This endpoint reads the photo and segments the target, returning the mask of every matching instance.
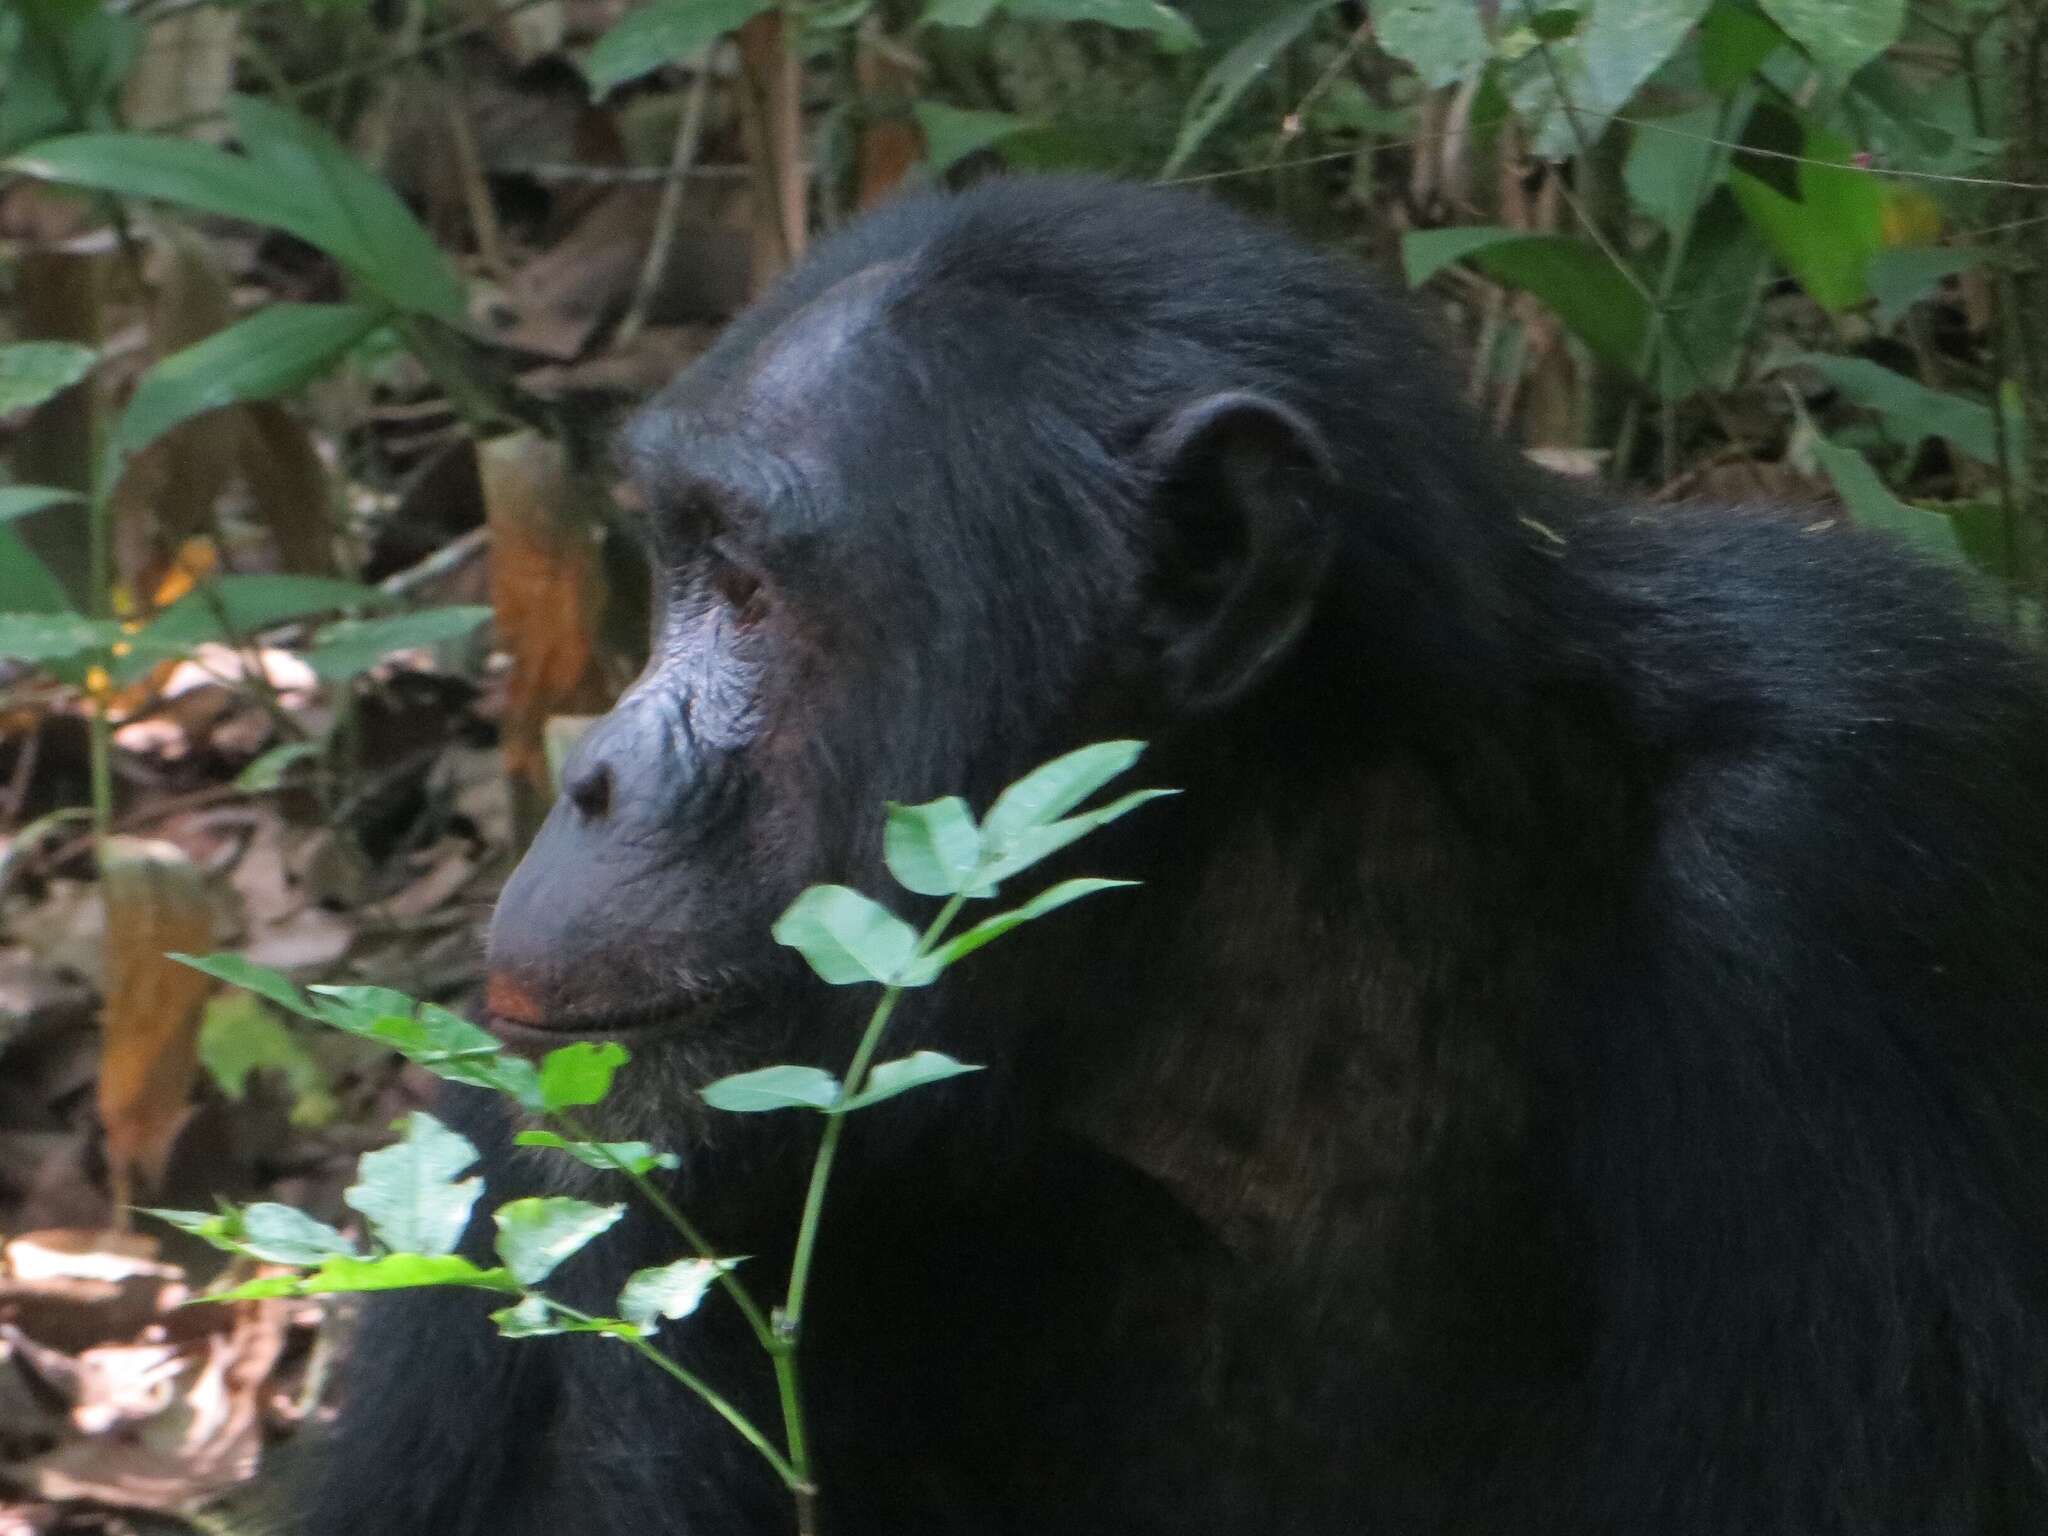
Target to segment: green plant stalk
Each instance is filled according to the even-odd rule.
[[[807,1480],[800,1477],[796,1469],[738,1407],[703,1380],[639,1334],[613,1334],[694,1393],[729,1423],[768,1461],[785,1484],[794,1490],[807,1486]],[[582,1323],[596,1323],[604,1320],[548,1297],[547,1306]]]
[[[574,1139],[591,1144],[615,1170],[625,1175],[642,1197],[667,1221],[706,1262],[717,1263],[720,1257],[701,1232],[660,1190],[646,1175],[612,1154],[587,1126],[566,1111],[555,1111],[553,1117]],[[745,1286],[728,1268],[718,1269],[718,1280],[739,1307],[763,1348],[773,1354],[778,1350],[778,1341],[773,1328]]]

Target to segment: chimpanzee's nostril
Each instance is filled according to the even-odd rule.
[[[608,813],[612,796],[612,776],[607,763],[600,760],[576,767],[565,779],[564,792],[579,812],[588,819],[601,819]]]

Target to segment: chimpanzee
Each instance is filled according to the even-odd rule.
[[[605,1128],[679,1151],[673,1195],[775,1297],[818,1117],[713,1113],[695,1095],[714,1076],[777,1061],[844,1067],[873,989],[822,987],[768,931],[794,893],[820,879],[890,892],[878,853],[884,801],[992,791],[1055,752],[1116,735],[1151,741],[1138,782],[1183,789],[1072,849],[1061,867],[1144,881],[1047,919],[908,998],[889,1049],[940,1048],[988,1068],[849,1121],[802,1349],[828,1536],[1222,1535],[1975,1536],[2048,1530],[2048,695],[2041,658],[2002,636],[1983,594],[1824,511],[1634,504],[1547,477],[1485,434],[1407,312],[1342,263],[1193,194],[1067,179],[1022,179],[900,202],[828,243],[634,419],[622,446],[645,510],[656,613],[648,670],[569,762],[563,797],[503,897],[489,944],[493,1027],[523,1048],[584,1035],[627,1039],[637,1056]],[[473,1296],[415,1292],[369,1313],[312,1530],[322,1536],[749,1536],[793,1528],[784,1490],[730,1429],[626,1349],[587,1337],[501,1344]],[[665,1344],[768,1424],[778,1423],[769,1371],[733,1305],[716,1295]],[[607,1310],[625,1271],[679,1254],[664,1226],[637,1218],[587,1251],[568,1283]],[[496,1196],[574,1182],[469,1104]]]

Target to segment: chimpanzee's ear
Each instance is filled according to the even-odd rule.
[[[1147,625],[1169,705],[1195,712],[1227,704],[1252,688],[1286,655],[1312,616],[1330,561],[1336,532],[1317,492],[1335,478],[1328,451],[1313,427],[1292,409],[1256,393],[1230,392],[1208,396],[1177,410],[1150,435],[1145,458],[1154,475],[1154,542]]]

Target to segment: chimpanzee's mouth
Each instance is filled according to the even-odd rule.
[[[482,1017],[486,1028],[512,1049],[523,1053],[541,1051],[580,1041],[614,1041],[633,1046],[670,1033],[711,1008],[711,999],[680,996],[628,1010],[553,1014],[543,1020],[514,1017],[504,1012],[489,1011]]]

